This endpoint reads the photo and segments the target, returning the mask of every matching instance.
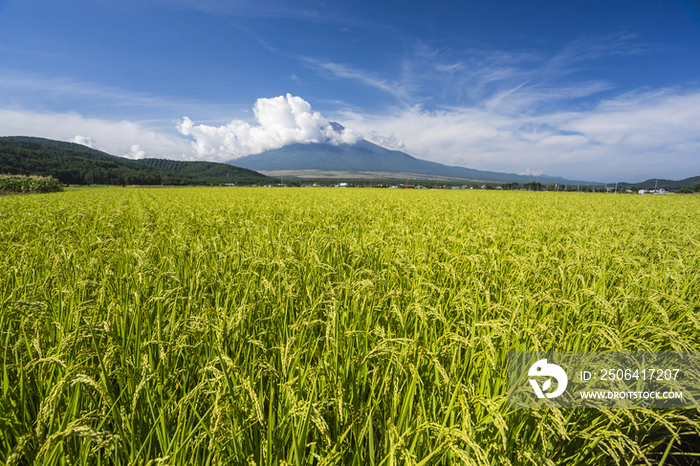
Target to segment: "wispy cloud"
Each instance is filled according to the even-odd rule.
[[[445,106],[489,106],[493,108],[505,102],[521,111],[531,111],[537,106],[584,98],[613,89],[614,85],[604,79],[575,79],[577,73],[592,66],[596,59],[606,56],[641,53],[649,47],[640,43],[634,35],[621,33],[602,37],[579,39],[552,53],[537,50],[457,49],[446,47],[434,47],[422,41],[416,41],[403,58],[399,59],[393,73],[378,74],[328,60],[302,58],[304,63],[335,78],[353,79],[360,84],[378,89],[397,98],[396,104],[406,107],[419,104],[435,109]]]
[[[579,63],[584,63],[605,56],[631,55],[643,53],[649,49],[649,46],[640,42],[637,35],[624,32],[620,32],[615,34],[599,37],[585,37],[575,40],[559,51],[549,60],[547,70],[551,72],[565,73],[571,71],[573,65]]]
[[[328,15],[329,7],[314,0],[303,0],[292,3],[281,0],[238,0],[234,2],[226,0],[152,0],[153,2],[169,7],[199,11],[210,14],[246,17],[283,18],[303,19],[315,21]]]
[[[558,86],[551,84],[537,84],[526,82],[520,84],[512,88],[500,90],[482,101],[480,106],[504,113],[511,113],[522,112],[535,113],[545,104],[569,104],[573,101],[592,96],[615,88],[612,84],[604,81],[587,81],[576,83],[570,83]]]
[[[223,16],[234,18],[265,18],[286,19],[318,24],[324,23],[337,25],[344,29],[351,28],[359,28],[385,34],[402,34],[395,25],[358,14],[352,6],[318,0],[299,0],[292,2],[285,0],[238,0],[234,1],[226,0],[138,0],[139,5],[146,1],[172,8],[197,11],[212,15]]]
[[[700,174],[700,89],[667,88],[655,91],[637,91],[601,101],[590,109],[578,110],[556,110],[531,114],[515,111],[520,106],[504,103],[495,107],[454,107],[431,111],[416,107],[395,110],[388,114],[369,114],[350,111],[338,113],[337,118],[361,132],[375,136],[376,140],[390,136],[401,141],[408,153],[439,162],[477,168],[519,173],[526,171],[603,181],[639,181],[650,177],[663,176],[677,179]],[[536,101],[540,97],[534,96],[524,100]]]
[[[541,173],[606,181],[627,178],[630,182],[650,176],[680,177],[700,174],[697,156],[700,151],[700,88],[648,89],[615,94],[615,83],[593,74],[579,73],[593,68],[599,58],[642,53],[649,48],[632,34],[622,33],[601,37],[580,38],[553,52],[528,48],[507,51],[484,47],[460,49],[412,39],[404,32],[399,39],[407,49],[380,70],[367,69],[351,58],[301,56],[279,44],[271,44],[251,32],[261,45],[276,54],[293,59],[325,79],[356,84],[386,97],[383,109],[366,110],[331,101],[329,94],[305,96],[314,102],[342,109],[325,115],[360,132],[376,143],[434,161],[477,168],[519,173]],[[137,92],[65,77],[50,77],[13,70],[0,69],[0,132],[6,135],[34,135],[79,142],[117,155],[222,160],[294,142],[313,141],[326,142],[327,120],[314,119],[311,109],[299,113],[311,117],[311,126],[281,121],[269,122],[235,119],[251,102],[243,102],[236,106]],[[242,17],[283,17],[315,22],[352,22],[314,0],[290,8],[284,1],[149,0],[174,7]],[[313,73],[285,71],[288,84],[309,89]],[[180,121],[180,134],[176,133],[174,119],[184,115],[192,117]],[[69,110],[86,108],[82,115]],[[368,29],[379,24],[364,24]]]
[[[100,114],[93,116],[105,119],[113,119],[128,115],[129,118],[158,119],[167,126],[171,127],[172,118],[163,118],[163,114],[172,114],[174,118],[184,112],[199,115],[205,115],[217,121],[231,114],[232,106],[219,103],[204,102],[193,99],[131,91],[112,86],[91,82],[82,81],[63,76],[48,77],[40,74],[0,68],[0,107],[32,109],[41,112],[65,112],[84,106],[84,102],[89,101],[91,108],[100,110]]]
[[[393,81],[380,77],[377,73],[373,73],[353,68],[343,64],[303,57],[302,59],[305,64],[311,68],[323,71],[336,78],[346,79],[355,81],[365,86],[377,89],[394,96],[401,101],[405,101],[409,96],[405,84],[397,81]]]

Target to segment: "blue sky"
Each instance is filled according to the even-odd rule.
[[[28,135],[80,142],[116,155],[224,161],[293,142],[349,143],[361,137],[427,160],[485,170],[553,175],[598,181],[639,181],[653,177],[679,179],[700,174],[700,1],[571,1],[369,2],[174,0],[0,0],[0,135]],[[349,129],[345,139],[337,140],[326,131],[328,121],[337,121]]]

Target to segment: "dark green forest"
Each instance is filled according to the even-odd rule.
[[[247,185],[270,183],[272,179],[255,171],[226,164],[210,162],[186,162],[156,159],[132,160],[111,155],[79,144],[32,137],[0,137],[0,168],[4,174],[51,176],[66,184],[88,185],[92,184],[109,185],[215,185],[231,183]]]

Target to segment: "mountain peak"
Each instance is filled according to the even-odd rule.
[[[330,125],[335,132],[341,134],[346,128],[338,123],[336,122],[329,122]]]

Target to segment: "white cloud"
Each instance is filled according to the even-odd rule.
[[[146,151],[142,149],[140,145],[139,144],[135,144],[130,147],[129,153],[128,153],[122,156],[132,159],[140,159],[145,157],[146,155]]]
[[[553,136],[548,136],[538,141],[538,145],[543,146],[556,146],[563,147],[579,146],[584,145],[590,141],[585,137],[580,135],[555,135]]]
[[[151,127],[158,125],[159,130],[172,130],[172,121],[183,113],[187,114],[206,115],[209,121],[220,121],[222,117],[230,118],[232,114],[240,112],[243,108],[220,102],[207,102],[182,96],[169,96],[135,91],[93,82],[78,80],[69,77],[51,76],[4,68],[0,68],[0,108],[23,111],[30,108],[35,109],[35,113],[50,114],[75,114],[74,108],[88,109],[92,120],[96,118],[106,122],[125,118],[131,121],[148,121]]]
[[[587,135],[594,141],[604,144],[617,144],[635,146],[662,147],[691,140],[700,140],[700,90],[684,93],[669,89],[662,91],[624,95],[610,101],[602,102],[595,111],[570,116],[561,125],[563,129],[582,133]]]
[[[402,101],[408,99],[407,83],[387,80],[374,73],[352,68],[343,64],[316,60],[309,58],[303,58],[302,61],[311,67],[329,73],[334,77],[356,81],[365,86],[377,89],[392,95]]]
[[[464,69],[464,65],[461,63],[456,63],[454,64],[439,64],[435,65],[435,69],[438,71],[448,73]]]
[[[520,175],[539,176],[543,174],[541,170],[534,170],[529,167],[526,168],[526,169],[518,173]]]
[[[430,112],[419,107],[395,110],[389,114],[370,114],[348,111],[339,113],[337,117],[381,144],[382,138],[401,140],[406,153],[437,162],[486,170],[520,173],[543,173],[548,175],[596,181],[638,181],[654,177],[680,179],[700,174],[700,89],[685,90],[666,89],[626,94],[600,102],[592,108],[574,111],[555,110],[536,113],[519,112],[520,105],[511,105],[507,98],[499,106],[455,107]],[[527,95],[514,95],[513,99],[530,99]]]
[[[79,144],[84,145],[90,148],[95,149],[97,148],[96,144],[93,138],[89,137],[85,137],[80,135],[76,135],[75,137],[69,140],[69,142],[71,142]]]
[[[288,94],[280,97],[258,99],[254,106],[254,112],[258,125],[253,125],[241,120],[234,120],[223,126],[196,125],[186,116],[178,123],[177,128],[181,134],[194,138],[192,145],[198,158],[219,161],[224,161],[281,147],[294,143],[325,143],[336,145],[343,143],[353,144],[361,140],[362,136],[347,128],[340,132],[336,132],[328,121],[317,112],[312,111],[310,104],[301,98]]]
[[[140,124],[125,120],[115,121],[86,117],[76,113],[60,113],[36,112],[20,109],[0,109],[0,136],[33,136],[79,143],[115,155],[127,154],[131,157],[142,157],[147,153],[152,157],[176,159],[188,158],[184,154],[192,151],[187,141],[174,132],[170,134],[153,130]]]
[[[405,150],[405,144],[403,140],[396,138],[393,133],[387,137],[380,135],[373,131],[368,134],[367,139],[372,142],[385,148],[393,150]]]
[[[356,111],[338,112],[334,118],[367,135],[368,139],[387,148],[401,150],[418,157],[450,165],[513,173],[537,173],[596,181],[638,181],[655,177],[679,179],[700,174],[700,89],[669,89],[638,91],[598,102],[595,106],[576,110],[561,110],[561,105],[549,111],[527,112],[509,99],[520,101],[538,100],[527,94],[538,90],[522,88],[503,98],[501,105],[486,104],[470,107],[452,107],[429,111],[419,106],[395,109],[389,113],[373,114]],[[180,133],[154,130],[142,123],[89,118],[75,113],[52,113],[0,108],[0,135],[28,135],[75,142],[113,154],[136,158],[151,157],[187,160],[198,159],[223,161],[296,142],[340,144],[357,142],[361,137],[357,132],[347,129],[341,133],[334,131],[330,123],[301,98],[288,95],[269,99],[259,99],[253,107],[257,124],[236,120],[224,126],[195,125],[188,117],[178,123]]]

